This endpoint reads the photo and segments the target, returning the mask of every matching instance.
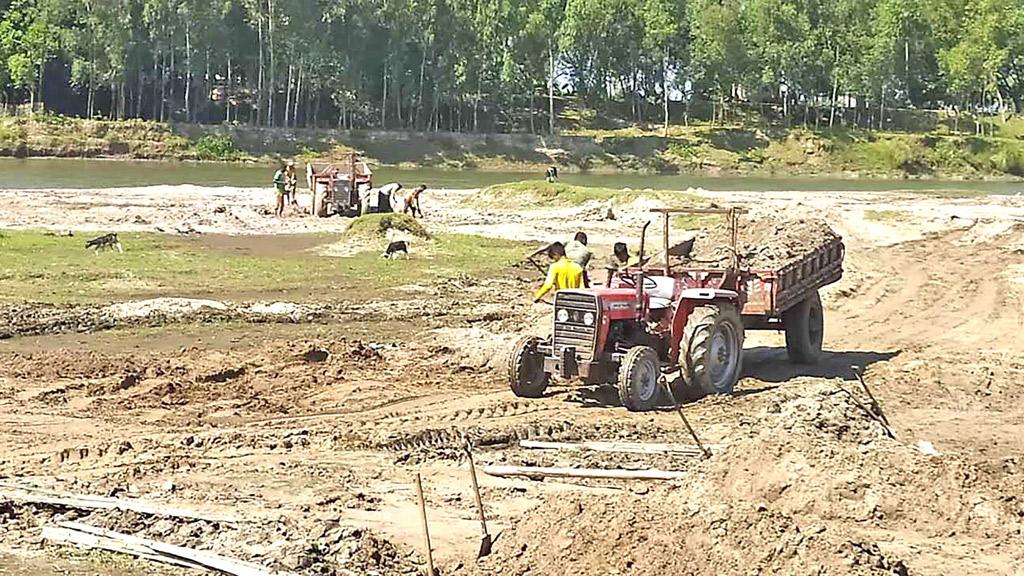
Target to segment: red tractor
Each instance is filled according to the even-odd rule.
[[[512,351],[509,364],[510,389],[519,397],[539,397],[545,392],[553,374],[565,379],[579,378],[586,384],[614,384],[623,405],[631,411],[646,411],[657,407],[662,373],[680,371],[684,384],[710,394],[730,394],[741,375],[745,330],[784,330],[789,358],[796,363],[814,363],[822,356],[823,314],[818,289],[841,279],[844,244],[837,238],[820,246],[805,256],[776,270],[741,270],[736,245],[738,216],[746,210],[734,209],[652,210],[664,216],[664,263],[642,265],[623,273],[611,286],[559,291],[555,296],[551,336],[547,340],[525,336]],[[730,220],[733,261],[727,268],[672,267],[670,255],[669,224],[671,214],[725,214]],[[644,262],[645,227],[641,237],[640,262]]]

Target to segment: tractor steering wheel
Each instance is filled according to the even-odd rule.
[[[644,288],[646,290],[652,290],[657,288],[658,284],[651,278],[645,275],[643,276]],[[633,276],[623,274],[619,276],[621,282],[629,287],[635,287],[635,277]]]

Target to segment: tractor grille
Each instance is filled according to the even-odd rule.
[[[565,348],[574,347],[581,360],[592,360],[594,356],[594,348],[596,344],[596,328],[600,321],[597,306],[596,297],[592,294],[569,291],[560,291],[556,293],[553,335],[553,350],[556,356],[561,356]],[[590,326],[586,325],[584,318],[587,313],[593,314],[594,321]],[[564,321],[558,319],[563,317]]]

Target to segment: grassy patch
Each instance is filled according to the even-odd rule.
[[[388,213],[384,214],[368,214],[353,220],[346,231],[346,236],[364,238],[384,238],[391,229],[406,233],[419,238],[427,239],[431,236],[416,219],[404,214]]]
[[[530,205],[541,207],[569,207],[580,206],[591,201],[622,203],[627,203],[642,197],[650,197],[674,204],[693,203],[705,203],[699,197],[681,192],[667,191],[642,191],[580,186],[560,183],[550,183],[543,181],[523,181],[512,183],[494,185],[484,189],[476,196],[467,200],[471,203],[487,205],[507,204],[511,201],[516,206]]]
[[[489,276],[520,259],[525,249],[522,243],[457,235],[442,235],[433,240],[428,257],[415,253],[409,261],[383,260],[376,251],[340,258],[316,256],[304,251],[289,257],[244,255],[205,246],[187,239],[153,234],[121,234],[126,253],[106,252],[96,255],[82,247],[86,233],[70,239],[31,231],[5,231],[0,236],[0,253],[5,254],[0,268],[0,282],[4,287],[0,301],[12,302],[85,303],[168,296],[203,297],[240,300],[263,299],[309,300],[338,299],[359,300],[378,296],[400,285],[428,282],[460,275]]]
[[[865,213],[865,219],[871,221],[887,223],[893,223],[905,221],[907,220],[907,215],[902,212],[894,210],[867,210]]]

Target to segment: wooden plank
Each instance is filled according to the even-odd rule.
[[[76,522],[61,522],[57,526],[73,531],[105,538],[134,549],[148,549],[157,555],[187,562],[235,576],[265,576],[284,575],[284,573],[275,573],[267,571],[258,565],[190,548],[168,544],[157,541],[120,533]]]
[[[623,479],[630,480],[674,480],[686,477],[688,473],[681,471],[645,470],[566,468],[509,466],[488,466],[483,468],[484,473],[498,477],[517,477],[540,478],[550,477],[561,478]]]
[[[77,531],[58,526],[47,525],[42,527],[42,539],[53,544],[73,545],[84,549],[95,549],[135,556],[142,559],[158,562],[180,567],[204,569],[203,565],[159,554],[143,547],[139,547],[100,536]]]
[[[726,215],[734,212],[738,214],[746,214],[750,210],[743,208],[651,208],[650,213],[669,214],[717,214]]]
[[[135,499],[112,498],[100,496],[63,493],[40,488],[0,482],[0,498],[6,498],[17,502],[34,503],[78,509],[95,510],[115,510],[131,511],[146,515],[207,521],[228,524],[237,524],[241,519],[234,517],[205,515],[190,510],[174,507],[161,506]]]
[[[523,449],[592,451],[596,452],[651,455],[652,454],[661,454],[687,456],[699,456],[703,454],[702,450],[698,446],[681,444],[642,443],[589,441],[577,443],[539,441],[532,440],[523,440],[518,444]],[[714,450],[720,449],[722,445],[715,445],[707,447]]]

